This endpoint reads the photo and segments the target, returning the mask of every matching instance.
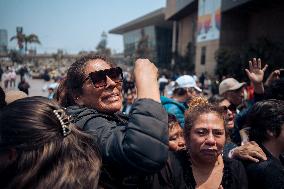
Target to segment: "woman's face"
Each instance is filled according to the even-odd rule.
[[[226,125],[228,129],[232,129],[234,126],[234,122],[236,111],[231,103],[226,99],[219,103],[219,106],[221,106],[225,107],[227,111],[226,113],[227,125]]]
[[[101,112],[114,113],[121,110],[122,104],[122,95],[121,91],[122,87],[122,83],[117,83],[112,80],[108,77],[107,77],[106,81],[107,85],[105,86],[100,87],[96,88],[89,77],[84,83],[82,89],[82,93],[78,98],[77,103],[80,105],[87,106],[85,107],[93,108]],[[90,60],[85,69],[85,73],[86,77],[92,72],[108,69],[112,68],[111,67],[108,63],[103,60],[99,59],[95,59],[97,60]]]
[[[211,112],[212,113],[206,113],[202,114],[198,117],[190,131],[189,139],[187,139],[187,147],[189,150],[190,155],[193,160],[203,163],[214,163],[217,159],[218,156],[222,153],[225,142],[225,129],[223,120],[215,113]]]
[[[169,149],[172,151],[177,151],[184,150],[185,148],[185,142],[182,128],[180,126],[177,122],[170,130],[169,128]]]

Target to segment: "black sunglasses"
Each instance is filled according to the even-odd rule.
[[[89,78],[90,78],[94,86],[94,87],[98,88],[101,87],[105,87],[107,84],[107,78],[105,77],[108,77],[113,81],[116,83],[119,83],[123,81],[123,73],[121,68],[119,67],[115,67],[117,68],[112,68],[98,71],[89,73],[89,75],[83,82],[83,83]]]
[[[225,113],[226,112],[228,111],[226,110],[230,110],[232,112],[236,112],[236,106],[232,104],[231,103],[228,107],[226,106],[222,106],[222,107]]]

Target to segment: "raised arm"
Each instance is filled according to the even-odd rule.
[[[134,73],[135,81],[137,89],[137,97],[138,99],[143,98],[147,98],[152,99],[158,102],[160,102],[160,98],[159,87],[157,80],[158,74],[158,70],[154,64],[152,63],[147,59],[138,59],[135,63]]]
[[[272,72],[271,73],[267,79],[265,83],[265,86],[269,86],[272,82],[273,81],[279,79],[280,79],[280,75],[281,71],[283,75],[284,72],[284,69],[282,68],[283,69],[279,69],[275,70]]]
[[[263,82],[264,73],[268,66],[267,63],[262,69],[261,60],[260,58],[257,59],[255,58],[254,57],[252,61],[249,61],[249,69],[245,69],[245,71],[250,80],[254,87],[255,93],[260,94],[264,93],[264,89]]]

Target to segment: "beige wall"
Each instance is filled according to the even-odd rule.
[[[176,12],[176,0],[167,0],[166,5],[165,14],[165,18],[166,20],[170,17],[174,15]]]
[[[206,73],[210,76],[214,76],[215,74],[216,61],[215,60],[215,53],[217,49],[218,51],[219,45],[219,40],[215,40],[211,41],[199,43],[196,44],[196,52],[195,67],[195,71],[197,76],[200,76],[202,72],[208,72]],[[206,48],[205,64],[203,65],[201,65],[201,48],[205,46]]]
[[[197,12],[195,12],[185,17],[178,21],[178,43],[177,50],[180,55],[185,55],[185,54],[187,50],[187,46],[189,42],[193,42],[195,34],[195,26],[197,19]]]

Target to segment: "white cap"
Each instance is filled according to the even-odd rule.
[[[195,88],[197,91],[202,92],[202,91],[197,85],[195,80],[192,76],[188,75],[184,75],[182,76],[181,76],[176,79],[177,87],[178,88]]]

